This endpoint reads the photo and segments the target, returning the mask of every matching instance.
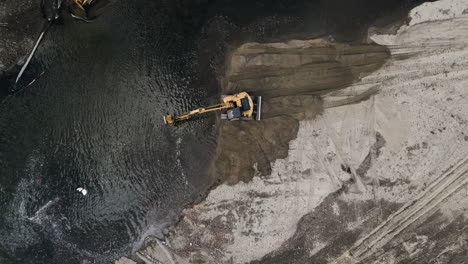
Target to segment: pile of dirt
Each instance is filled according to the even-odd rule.
[[[344,44],[336,42],[330,39],[318,39],[303,41],[296,40],[285,43],[271,43],[267,44],[249,43],[243,45],[233,52],[228,60],[225,88],[225,93],[229,94],[244,91],[254,95],[262,95],[263,101],[262,120],[257,122],[223,122],[221,130],[221,134],[218,147],[218,157],[214,163],[219,180],[233,184],[242,181],[250,181],[257,170],[262,176],[271,173],[271,163],[277,159],[284,158],[288,155],[289,142],[296,138],[300,120],[310,119],[321,113],[323,106],[321,95],[349,86],[354,82],[383,65],[388,58],[390,53],[386,47],[375,44],[359,43]]]

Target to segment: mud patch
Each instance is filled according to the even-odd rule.
[[[379,156],[381,152],[381,148],[385,145],[386,142],[382,135],[378,132],[376,132],[376,140],[369,153],[361,164],[356,171],[356,173],[363,178],[371,166],[372,164],[372,160],[374,160]]]
[[[322,103],[319,97],[313,96],[284,96],[271,99],[265,102],[264,107],[265,119],[258,122],[225,122],[222,127],[221,137],[218,146],[221,150],[220,154],[215,163],[217,173],[219,178],[233,184],[239,181],[249,181],[257,171],[263,175],[271,174],[271,162],[279,158],[285,158],[288,154],[289,142],[296,137],[299,126],[299,120],[306,118],[312,118],[322,110]]]
[[[231,54],[227,67],[225,90],[227,94],[243,91],[262,96],[264,104],[262,114],[264,119],[259,122],[224,122],[221,129],[220,142],[218,146],[219,154],[215,164],[219,180],[233,183],[250,180],[257,170],[262,176],[271,173],[271,162],[287,156],[290,141],[296,137],[300,120],[311,119],[320,114],[324,107],[321,97],[326,94],[346,87],[383,65],[390,55],[389,51],[386,47],[375,44],[351,44],[337,43],[330,39],[318,39],[305,41],[292,41],[285,43],[272,43],[268,44],[250,43],[243,45]],[[346,103],[356,103],[369,97],[359,95],[348,99]]]

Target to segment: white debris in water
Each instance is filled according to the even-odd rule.
[[[51,200],[46,203],[46,204],[36,211],[34,215],[32,217],[28,217],[29,220],[34,222],[39,223],[41,222],[40,217],[44,215],[45,211],[53,204],[57,201],[58,201],[58,198],[53,199],[55,200]],[[24,203],[21,203],[21,206],[24,206]]]
[[[86,196],[88,191],[84,188],[80,187],[79,186],[76,190],[85,196],[85,194]]]

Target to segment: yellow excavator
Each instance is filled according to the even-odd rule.
[[[176,122],[188,119],[194,116],[214,111],[222,111],[221,115],[221,119],[230,120],[261,120],[261,96],[252,96],[245,92],[241,92],[236,94],[230,95],[223,95],[222,98],[223,102],[219,104],[203,108],[199,108],[183,114],[175,116],[169,114],[164,116],[164,124],[172,124]]]
[[[77,19],[80,19],[86,21],[90,21],[94,18],[90,18],[89,15],[90,8],[94,5],[97,0],[68,0],[71,2],[70,9],[71,16]]]
[[[74,0],[74,2],[76,5],[77,6],[84,11],[85,11],[84,5],[85,6],[90,4],[94,1],[92,0]]]

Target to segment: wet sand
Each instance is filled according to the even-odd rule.
[[[215,162],[217,175],[221,181],[227,181],[232,184],[242,181],[249,181],[258,170],[260,175],[267,175],[271,173],[271,163],[287,156],[290,141],[296,138],[300,120],[312,119],[323,111],[322,95],[344,88],[382,66],[389,57],[389,50],[384,46],[362,43],[346,44],[324,39],[305,41],[292,41],[285,43],[275,43],[267,44],[251,43],[243,45],[233,53],[228,61],[225,94],[243,91],[262,96],[264,104],[261,122],[222,122],[221,134],[218,147],[219,155]]]

